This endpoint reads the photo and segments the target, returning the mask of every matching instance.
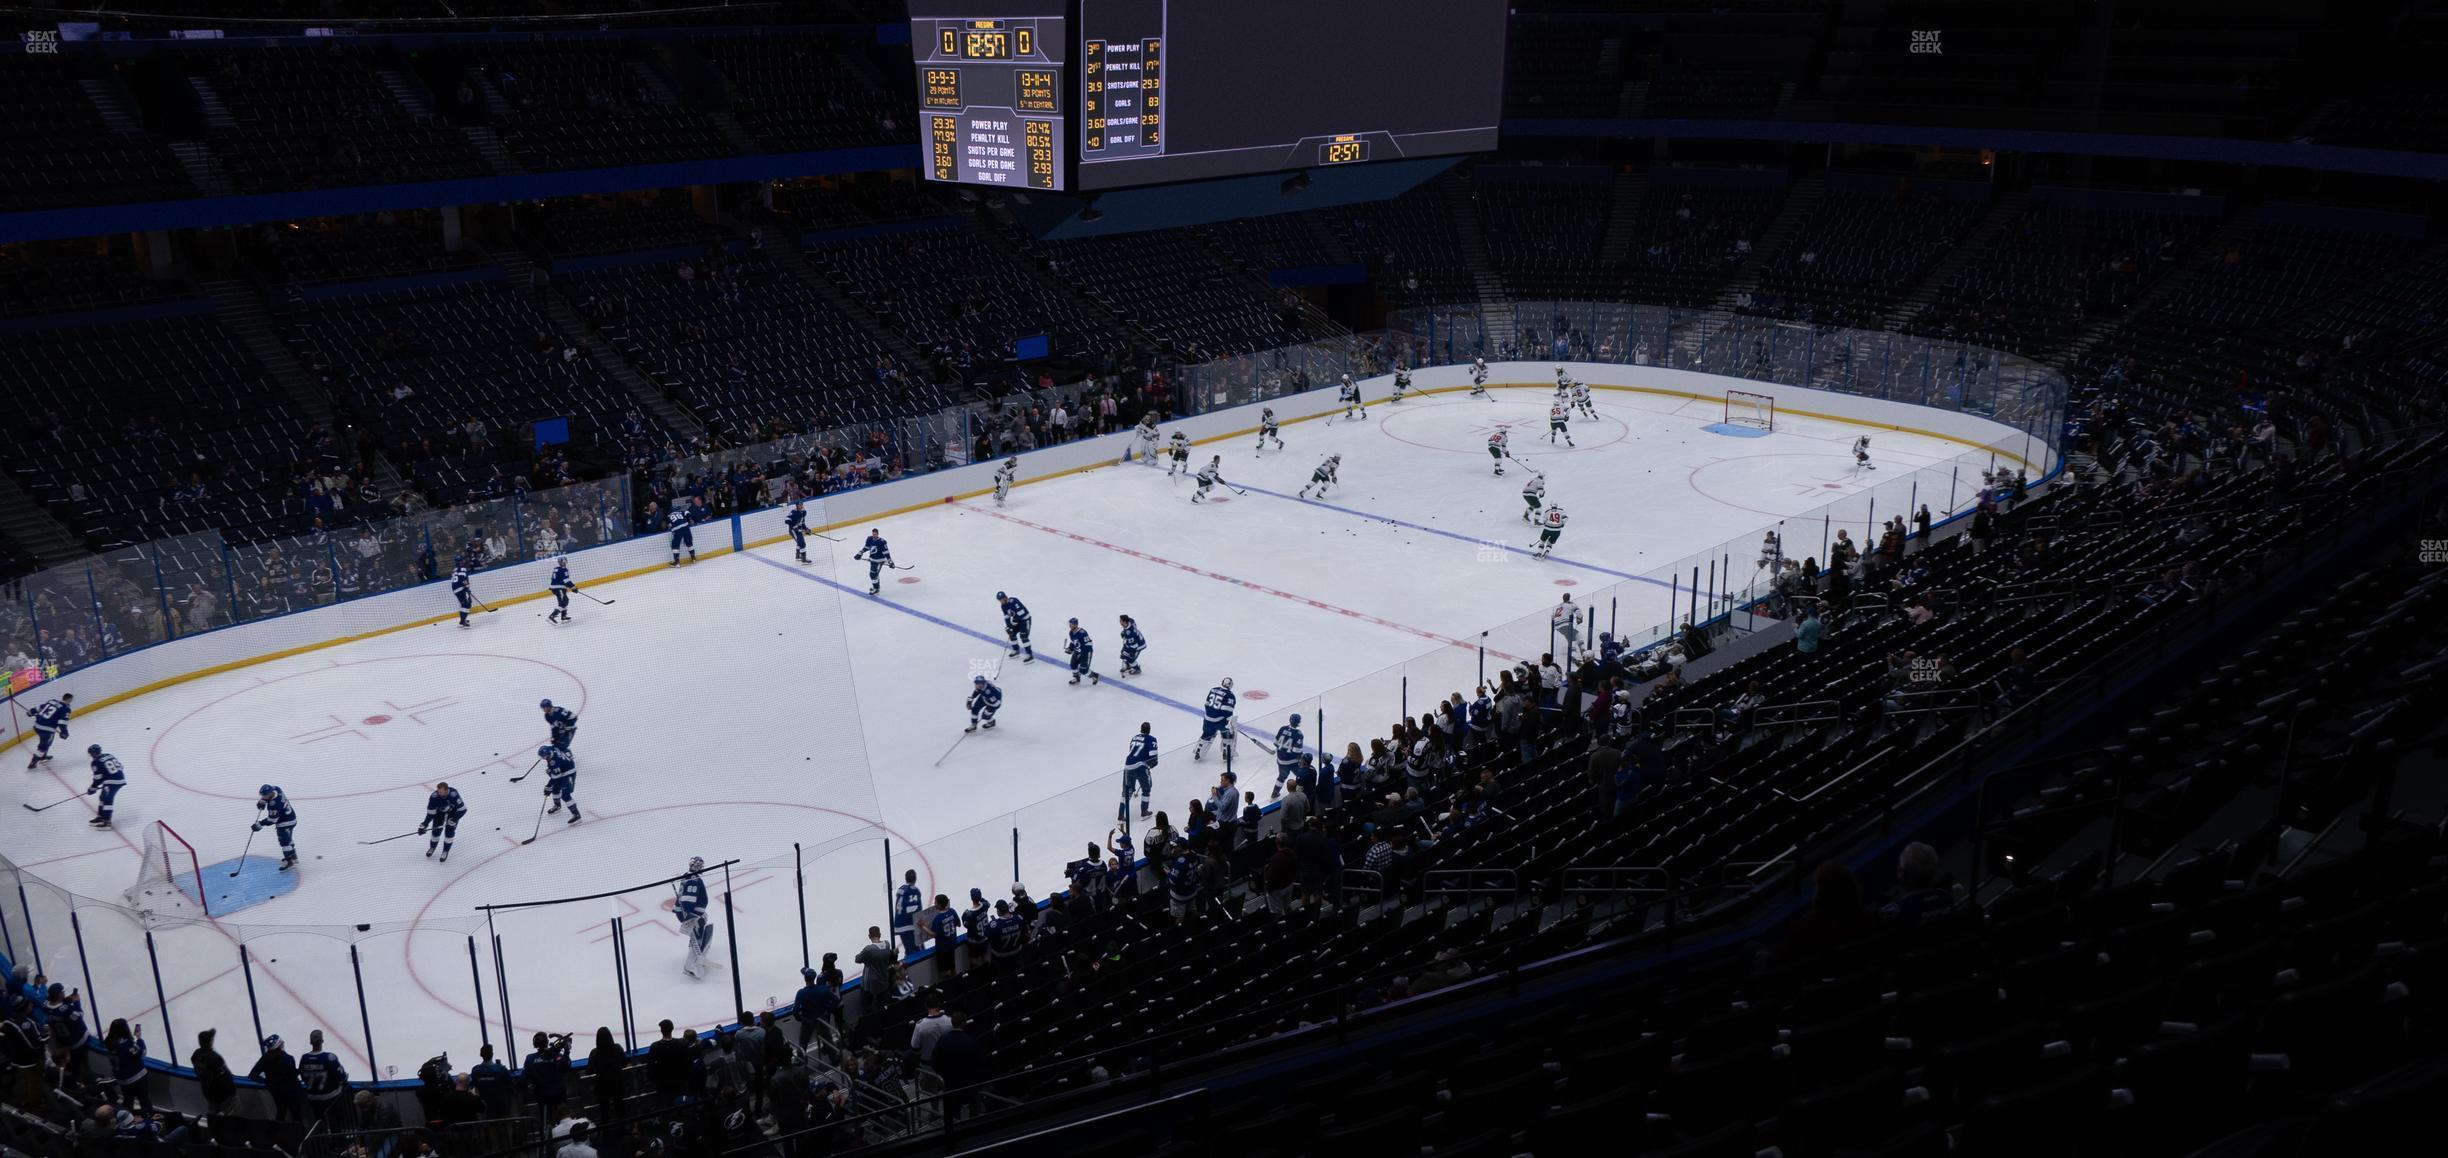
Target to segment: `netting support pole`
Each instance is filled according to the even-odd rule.
[[[1818,558],[1824,561],[1829,560],[1829,546],[1831,539],[1832,515],[1823,514],[1823,546]]]
[[[260,1013],[260,1008],[251,968],[251,955],[245,944],[241,943],[239,947],[241,970],[246,986],[251,1018],[255,1033],[255,1041],[260,1044],[264,1036]]]
[[[88,586],[88,609],[93,617],[94,637],[98,643],[107,644],[108,636],[101,603],[91,567],[85,569]],[[103,653],[108,654],[107,645]]]
[[[1906,536],[1908,541],[1911,535],[1910,524],[1919,508],[1917,501],[1917,490],[1918,482],[1916,478],[1911,481],[1908,497],[1906,518],[1908,528]]]
[[[730,964],[734,993],[733,1008],[746,1011],[743,983],[741,976],[737,931],[733,901],[733,892],[730,869],[727,864],[723,869],[725,876],[724,905]]]
[[[240,608],[237,585],[235,581],[234,566],[229,545],[225,541],[222,545],[222,560],[224,564],[224,578],[229,600],[230,622],[237,622]],[[258,1044],[262,1034],[258,1033]]]
[[[1667,629],[1671,632],[1678,610],[1680,598],[1679,575],[1670,575],[1670,599],[1669,614],[1666,619]]]
[[[1950,490],[1947,508],[1950,517],[1955,511],[1955,501],[1959,476],[1960,464],[1951,465],[1950,472]]]
[[[1012,829],[1012,852],[1013,879],[1016,884],[1022,880],[1020,868],[1020,828],[1015,825]]]
[[[628,988],[626,932],[625,925],[619,918],[615,918],[615,940],[620,956],[623,973],[623,1040],[630,1051],[636,1051],[636,1031],[633,993]]]
[[[1406,674],[1401,677],[1399,696],[1400,717],[1408,719],[1407,701],[1408,687],[1408,678]]]
[[[490,1045],[488,1019],[486,1015],[476,943],[471,933],[466,939],[471,972],[471,982],[476,1001],[477,1021],[480,1033],[480,1044]]]
[[[0,907],[0,954],[4,954],[13,962],[19,958],[13,942],[13,937],[4,907]],[[22,906],[23,893],[21,885],[19,891]],[[10,701],[13,715],[14,699]],[[29,911],[29,927],[31,923],[31,916]]]
[[[1865,519],[1865,542],[1872,543],[1874,548],[1879,536],[1876,531],[1875,508],[1875,498],[1873,494],[1868,501]]]
[[[82,937],[81,921],[73,908],[70,913],[72,933],[80,961],[81,970],[84,980],[83,1003],[89,1013],[88,1025],[94,1024],[94,1020],[100,1017],[96,990],[92,980],[89,957]]]
[[[1609,633],[1613,634],[1618,630],[1617,623],[1619,597],[1610,594]]]
[[[374,1041],[371,1031],[370,1014],[366,998],[358,947],[353,941],[348,947],[361,1017],[361,1027],[365,1037],[365,1047],[370,1075],[380,1075],[380,1069],[376,1059]]]
[[[1699,617],[1703,621],[1714,616],[1719,602],[1720,592],[1717,561],[1709,561],[1707,565],[1707,585],[1705,589],[1707,593],[1707,606],[1705,612]]]
[[[622,919],[617,915],[610,918],[609,927],[616,986],[616,1000],[623,1026],[624,1040],[632,1036],[629,1031],[632,1020],[632,1007],[625,953]]]
[[[893,928],[893,919],[896,915],[894,892],[894,878],[890,839],[886,838],[883,842],[884,876],[887,906],[887,917],[882,927],[888,931]]]
[[[1692,585],[1689,592],[1692,596],[1693,601],[1689,608],[1690,613],[1686,620],[1687,624],[1697,623],[1701,619],[1700,608],[1703,597],[1703,589],[1701,585],[1701,568],[1694,566],[1691,573]]]
[[[1484,630],[1481,634],[1481,641],[1477,648],[1477,682],[1480,686],[1486,683],[1485,673],[1486,647],[1485,641],[1488,633]]]
[[[794,842],[794,879],[800,930],[803,969],[812,967],[806,908],[803,851],[799,842]]]
[[[173,625],[166,588],[160,566],[158,551],[154,551],[149,558],[153,568],[156,592],[162,614],[163,640],[177,639],[178,634]],[[167,1017],[165,1012],[165,1028],[167,1024]]]
[[[156,944],[152,930],[148,928],[145,933],[145,940],[162,1023],[163,1040],[175,1043],[176,1039],[167,1002],[166,989],[163,983]]]

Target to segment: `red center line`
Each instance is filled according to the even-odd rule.
[[[1072,532],[1044,525],[1017,516],[959,501],[957,506],[1001,520],[1191,574],[1298,603],[1314,608],[1448,645],[1476,652],[1480,645],[1243,579]],[[1490,648],[1487,653],[1513,662],[1528,662],[1523,658]]]

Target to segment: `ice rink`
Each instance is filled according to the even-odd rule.
[[[1876,433],[1877,473],[1856,472],[1848,446],[1861,427],[1787,415],[1763,438],[1712,433],[1721,403],[1605,389],[1566,447],[1547,438],[1548,389],[1513,386],[1484,401],[1456,391],[1370,405],[1366,420],[1286,424],[1282,451],[1241,436],[1194,447],[1194,465],[1219,454],[1230,483],[1194,506],[1192,482],[1140,465],[1108,466],[913,513],[880,523],[902,565],[871,600],[854,527],[799,566],[786,542],[590,588],[571,625],[548,624],[542,601],[364,640],[192,680],[79,716],[53,767],[18,775],[17,798],[38,805],[84,789],[86,743],[101,743],[129,768],[115,831],[89,829],[83,805],[1,820],[12,858],[51,884],[108,903],[134,878],[142,826],[162,819],[195,845],[216,919],[155,931],[180,1059],[206,1025],[243,1039],[251,986],[263,1028],[296,1042],[320,1026],[356,1076],[403,1076],[435,1052],[473,1060],[481,1014],[498,1036],[505,978],[516,1036],[620,1026],[616,949],[623,949],[640,1036],[661,1016],[700,1027],[736,1016],[729,973],[686,979],[667,888],[485,917],[476,906],[616,891],[679,873],[691,855],[729,862],[742,988],[753,1009],[789,998],[803,954],[793,847],[805,868],[806,947],[849,954],[886,915],[887,870],[916,869],[925,894],[1007,896],[1016,856],[1036,895],[1113,823],[1123,751],[1143,720],[1161,740],[1156,805],[1174,813],[1217,780],[1219,758],[1190,759],[1202,698],[1221,676],[1235,679],[1245,733],[1265,736],[1298,711],[1312,741],[1335,751],[1472,684],[1487,669],[1546,650],[1546,612],[1566,592],[1626,633],[1666,619],[1686,559],[1921,468],[1940,481],[1972,448],[1913,433]],[[41,944],[48,972],[74,985],[91,969],[93,1015],[162,1023],[140,927],[100,906],[82,906],[77,945]],[[541,697],[577,708],[580,824],[538,816],[544,776],[509,783],[533,762]],[[260,783],[284,785],[300,812],[301,871],[275,875],[268,831],[237,864]],[[459,786],[472,810],[447,865],[410,833],[435,780]],[[1552,559],[1534,560],[1519,487],[1531,466],[1572,519]],[[970,675],[1000,666],[1001,726],[960,740]],[[1006,659],[995,591],[1023,598],[1034,614],[1037,662]],[[1069,685],[1060,640],[1072,616],[1093,636],[1102,686]],[[1150,640],[1139,678],[1116,679],[1117,615],[1129,613]],[[1341,481],[1323,501],[1295,497],[1325,454],[1342,454]],[[1272,761],[1245,742],[1234,767],[1264,802]],[[1487,435],[1503,425],[1521,462],[1492,478]],[[1786,531],[1791,555],[1820,554],[1817,514]],[[1940,515],[1970,502],[1976,467],[1947,502],[1925,485],[1914,491]]]

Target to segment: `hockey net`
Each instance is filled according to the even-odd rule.
[[[193,846],[162,821],[155,821],[146,825],[141,846],[142,862],[136,881],[123,892],[123,901],[148,920],[209,916],[199,861]]]
[[[1775,409],[1773,396],[1728,389],[1725,396],[1723,423],[1727,425],[1753,427],[1773,431],[1775,427]]]

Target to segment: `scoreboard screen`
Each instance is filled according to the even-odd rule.
[[[941,182],[1056,191],[1065,189],[1069,89],[1064,77],[1068,58],[1067,0],[911,0],[912,51],[917,74],[918,113],[926,177]]]
[[[1482,151],[1497,145],[1505,57],[1507,0],[1079,0],[1078,46],[1072,69],[1078,189],[1097,190],[1309,167]]]

